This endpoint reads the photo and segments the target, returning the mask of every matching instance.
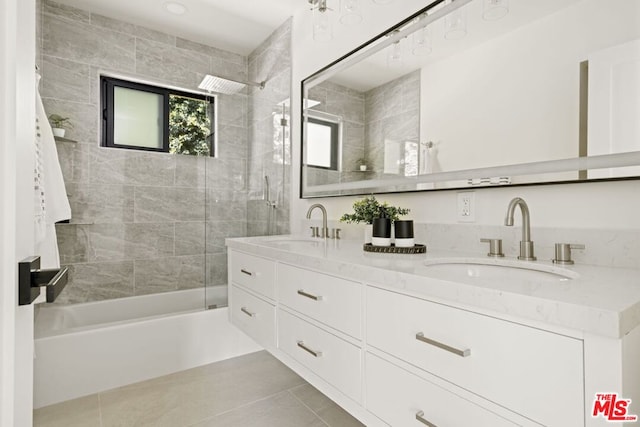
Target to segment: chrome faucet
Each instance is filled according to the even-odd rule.
[[[522,198],[516,197],[510,201],[505,218],[505,226],[513,226],[514,222],[514,215],[515,207],[519,206],[521,210],[523,223],[522,228],[522,239],[520,242],[520,254],[517,259],[531,261],[537,260],[534,254],[534,244],[531,240],[530,235],[530,214],[528,206]]]
[[[312,204],[309,208],[305,217],[310,220],[312,211],[316,208],[320,209],[322,213],[322,231],[315,237],[326,238],[330,237],[328,236],[327,217],[327,213],[325,207],[321,204]]]

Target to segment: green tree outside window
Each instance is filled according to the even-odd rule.
[[[169,147],[170,153],[204,156],[211,156],[211,145],[213,133],[211,126],[210,103],[209,101],[185,97],[176,95],[170,95],[169,100],[170,111],[169,116]]]

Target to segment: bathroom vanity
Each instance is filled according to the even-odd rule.
[[[474,254],[429,252],[426,256],[364,253],[360,241],[305,239],[292,235],[227,239],[229,250],[230,317],[232,322],[296,372],[368,426],[558,426],[562,427],[611,425],[602,414],[592,417],[596,395],[618,393],[618,399],[633,399],[627,414],[640,414],[640,287],[637,270],[579,265],[560,267],[546,261],[526,262],[511,258],[493,259]]]

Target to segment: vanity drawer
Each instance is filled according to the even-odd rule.
[[[279,308],[278,344],[280,349],[355,401],[361,402],[361,349]]]
[[[229,271],[230,283],[236,283],[244,286],[255,292],[275,300],[275,261],[235,251],[229,251]]]
[[[431,373],[545,425],[565,427],[583,425],[583,356],[582,341],[510,322],[375,288],[367,287],[367,340],[369,344]]]
[[[271,304],[254,296],[232,284],[230,298],[231,304],[230,306],[232,323],[264,347],[275,348],[276,344],[275,323],[275,307]]]
[[[362,337],[361,326],[362,285],[351,281],[284,264],[278,264],[278,298],[281,303],[318,321],[359,339]]]
[[[387,423],[392,426],[420,426],[424,427],[424,423],[417,419],[418,416],[436,426],[510,427],[518,425],[491,412],[436,385],[402,369],[374,355],[367,353],[365,362],[366,378],[366,393],[367,409]]]

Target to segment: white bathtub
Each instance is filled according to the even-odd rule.
[[[42,306],[38,311],[35,325],[34,408],[41,407],[140,381],[260,350],[258,345],[229,323],[227,307],[204,310],[203,289],[192,291],[182,291],[67,306]],[[217,289],[220,302],[226,302],[226,286]],[[212,288],[208,288],[208,299],[210,305]]]

